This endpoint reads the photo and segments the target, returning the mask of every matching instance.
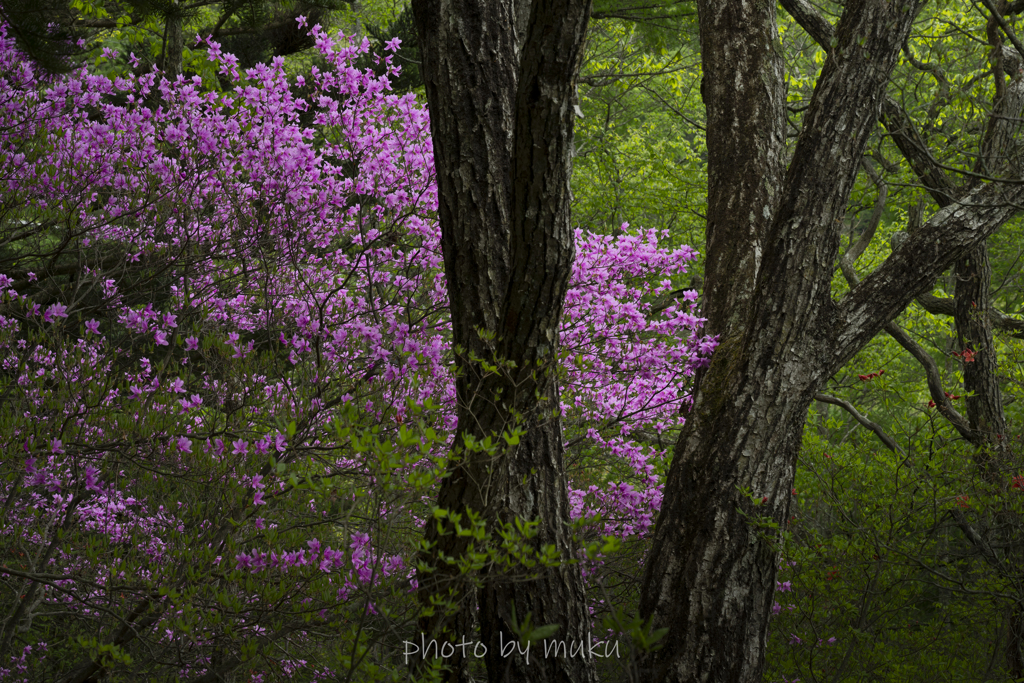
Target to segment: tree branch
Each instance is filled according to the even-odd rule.
[[[922,294],[916,298],[917,303],[928,312],[937,315],[953,316],[955,311],[955,299],[947,297],[940,297],[929,294]],[[1011,336],[1018,338],[1024,338],[1024,321],[1013,317],[993,308],[989,310],[989,318],[992,325],[997,329],[1012,333]]]
[[[941,378],[937,365],[929,353],[915,341],[893,321],[889,321],[884,327],[885,331],[916,359],[925,371],[930,396],[941,414],[945,417],[964,438],[971,442],[975,441],[976,435],[965,418],[956,411],[942,387]],[[842,273],[852,288],[859,286],[860,280],[853,266],[854,259],[849,258],[849,252],[840,259]]]
[[[963,199],[940,210],[918,231],[908,237],[877,270],[863,280],[838,306],[838,320],[843,329],[837,334],[832,367],[838,369],[891,320],[897,316],[921,292],[930,288],[935,279],[967,251],[993,233],[1011,217],[1019,212],[1024,201],[1024,186],[990,183],[973,189]]]
[[[1005,34],[1010,40],[1024,61],[1024,47],[992,0],[981,0],[991,12],[993,17]]]
[[[849,248],[843,258],[848,259],[851,265],[860,257],[870,244],[880,222],[888,198],[888,187],[871,165],[868,159],[864,158],[861,163],[878,188],[879,193],[867,225],[856,242]]]
[[[955,186],[934,158],[902,106],[891,96],[885,95],[882,105],[881,120],[892,139],[926,189],[940,207],[948,206],[959,193]],[[783,7],[818,44],[826,52],[830,51],[836,40],[834,27],[806,0],[780,0]]]
[[[215,670],[210,671],[196,678],[192,679],[190,683],[216,683],[227,680],[228,675],[242,664],[243,660],[238,656],[232,656],[227,659],[225,664]],[[260,636],[255,639],[262,649],[271,644],[303,628],[308,628],[308,622],[298,621],[283,627],[269,636]]]
[[[915,174],[941,209],[950,205],[960,192],[930,151],[908,115],[899,103],[889,95],[883,101],[881,120],[891,138],[901,152]]]
[[[830,50],[835,41],[835,28],[806,0],[780,0],[781,4],[786,11],[826,52]]]
[[[889,322],[884,326],[885,331],[916,359],[924,369],[931,399],[935,404],[940,414],[945,417],[963,438],[973,443],[976,439],[975,434],[966,420],[952,405],[951,401],[942,388],[941,377],[938,367],[931,355],[894,322]]]
[[[903,453],[902,449],[898,446],[893,438],[887,434],[881,426],[872,421],[862,414],[850,403],[842,399],[818,392],[815,396],[815,400],[824,403],[838,406],[842,408],[852,415],[856,421],[876,434],[876,435],[888,449],[894,452]]]

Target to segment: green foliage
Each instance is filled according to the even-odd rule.
[[[702,240],[705,188],[704,166],[706,153],[702,130],[703,108],[699,98],[699,56],[692,44],[652,51],[635,25],[624,21],[605,21],[593,26],[580,79],[579,95],[582,118],[576,122],[576,153],[573,178],[574,220],[592,230],[615,233],[623,222],[669,230],[675,243],[701,244]]]
[[[256,669],[284,678],[289,659],[308,659],[312,668],[329,668],[361,681],[405,680],[396,654],[419,609],[405,570],[397,572],[387,564],[389,555],[407,554],[421,527],[414,520],[384,513],[401,504],[421,511],[440,474],[432,454],[444,446],[435,426],[435,405],[409,405],[406,420],[393,436],[382,433],[377,417],[349,404],[339,407],[333,422],[313,427],[308,418],[322,388],[315,377],[296,374],[288,408],[268,411],[263,398],[241,390],[280,361],[273,348],[252,354],[241,363],[233,362],[219,336],[205,335],[196,364],[239,391],[234,408],[203,407],[203,417],[218,431],[251,441],[282,430],[306,446],[302,450],[261,456],[251,449],[243,455],[195,443],[190,453],[173,449],[167,436],[185,433],[195,416],[147,397],[110,401],[108,396],[131,393],[118,373],[94,373],[82,382],[62,384],[54,380],[90,363],[87,352],[79,347],[66,358],[50,358],[50,372],[22,390],[41,399],[28,414],[9,392],[0,415],[0,428],[9,434],[21,428],[29,452],[46,450],[54,433],[48,416],[59,415],[66,401],[80,401],[90,424],[104,429],[105,464],[118,474],[117,486],[132,495],[123,504],[141,501],[161,511],[151,527],[112,516],[109,527],[64,537],[58,518],[50,552],[76,558],[80,572],[67,578],[98,586],[88,604],[34,619],[29,611],[17,638],[23,644],[48,643],[48,655],[34,665],[36,680],[57,680],[58,674],[86,657],[103,666],[112,682],[160,670],[159,658],[174,657],[177,646],[202,648],[213,657],[241,657],[240,670]],[[315,566],[248,569],[236,558],[245,553],[261,552],[280,556],[306,549],[311,536],[343,553],[347,564],[328,574]],[[123,622],[118,612],[126,603],[140,605],[133,620],[160,619],[167,628],[196,642],[154,644],[115,638]],[[166,346],[136,349],[150,359],[154,373],[168,380],[177,373],[200,372],[191,364],[183,367]],[[19,533],[0,535],[0,554],[14,570],[39,565],[40,557],[27,557]],[[0,477],[14,492],[24,477],[24,458],[7,458],[0,466]],[[253,506],[253,486],[232,473],[242,469],[262,471],[267,495],[263,505]],[[43,350],[62,341],[52,325],[45,333],[29,334],[27,347]],[[357,559],[352,539],[365,535],[375,552],[361,557],[362,579],[350,578]],[[17,518],[5,507],[0,520],[10,532],[41,521]],[[81,438],[73,425],[61,434],[69,445]],[[87,493],[74,491],[81,508],[91,503]],[[267,634],[293,633],[300,637],[268,640]],[[5,615],[18,596],[6,595]],[[150,563],[150,553],[159,553],[162,563]],[[47,584],[45,591],[59,591],[59,584]],[[338,597],[340,588],[351,592],[345,600]]]
[[[642,0],[594,0],[592,8],[592,22],[600,24],[608,20],[616,20],[627,22],[638,31],[648,49],[655,52],[663,48],[674,47],[697,36],[696,20],[697,16],[695,0],[657,0],[653,2]]]
[[[169,0],[133,0],[127,4],[94,0],[47,0],[43,5],[19,1],[0,8],[0,14],[11,26],[19,45],[34,60],[49,71],[65,71],[84,62],[95,72],[110,76],[122,75],[131,70],[144,71],[163,62],[168,19],[176,16],[182,23],[182,73],[202,75],[206,88],[215,87],[218,82],[216,71],[206,59],[204,46],[196,43],[196,36],[207,37],[213,34],[224,50],[237,56],[241,67],[247,68],[277,56],[285,56],[308,50],[314,45],[295,20],[300,15],[308,17],[308,25],[336,23],[344,19],[349,4],[347,0],[243,0],[239,2],[204,0],[187,4]],[[114,50],[118,56],[110,58],[104,50]],[[84,40],[83,49],[69,41]]]
[[[1024,420],[1024,342],[1001,333],[995,338],[1013,455],[994,472],[980,469],[973,454],[932,406],[922,368],[888,336],[879,336],[829,382],[826,392],[848,401],[895,438],[901,451],[892,453],[842,409],[817,403],[807,421],[788,533],[757,513],[760,498],[746,490],[748,522],[781,546],[779,609],[769,632],[767,680],[973,681],[1005,678],[1006,634],[1023,595],[1020,568],[1024,490],[1015,484],[1022,470],[1019,428]],[[689,0],[656,4],[597,0],[581,76],[573,182],[575,223],[614,234],[624,222],[670,230],[672,243],[703,243],[707,158],[695,11]],[[323,477],[312,463],[269,460],[269,474],[283,487],[267,508],[288,523],[253,532],[246,547],[291,548],[305,540],[310,497],[325,511],[336,543],[365,528],[383,548],[409,547],[421,530],[415,521],[378,526],[381,507],[431,491],[440,468],[416,466],[441,440],[428,407],[393,440],[382,439],[372,417],[350,407],[329,429],[367,469]],[[985,17],[965,3],[945,1],[926,4],[892,78],[891,89],[937,159],[961,186],[968,184],[983,131],[994,88]],[[18,38],[53,69],[65,68],[75,53],[54,51],[53,42],[74,32],[49,35],[41,28],[50,16],[77,16],[115,24],[90,34],[89,60],[97,74],[122,74],[132,51],[147,65],[160,59],[166,2],[135,3],[135,7],[78,0],[46,3],[7,2],[0,11],[25,33]],[[258,579],[240,570],[219,571],[212,551],[176,548],[187,583],[170,576],[149,577],[131,590],[152,593],[181,611],[174,625],[186,633],[215,622],[223,639],[239,642],[246,662],[268,658],[265,645],[226,616],[244,608],[243,596],[259,596],[261,604],[308,589],[313,600],[327,603],[326,589]],[[328,624],[317,622],[314,612],[290,614],[332,632],[319,656],[359,680],[405,680],[399,640],[423,609],[400,578],[392,579],[372,613],[365,608],[370,594]],[[862,167],[845,218],[843,250],[858,240],[883,194],[888,194],[876,234],[855,268],[864,277],[890,256],[892,235],[911,228],[919,202],[926,218],[936,209],[899,151],[880,129],[867,150],[874,174]],[[585,564],[602,577],[594,616],[609,633],[629,637],[631,658],[620,670],[605,662],[611,680],[630,677],[636,653],[660,647],[665,632],[635,616],[638,570],[647,545],[602,534],[603,520],[595,516],[574,525]],[[518,520],[488,529],[478,513],[456,513],[422,504],[422,516],[471,541],[473,550],[449,560],[469,582],[485,570],[494,576],[523,567],[537,571],[564,562],[552,547],[536,544],[537,520]],[[377,51],[393,36],[402,37],[400,90],[420,87],[414,29],[404,0],[369,0],[358,5],[316,4],[317,16],[371,37]],[[182,505],[189,523],[199,524],[251,500],[251,492],[234,483],[197,497],[191,480],[224,480],[223,465],[197,452],[188,474],[158,486],[139,475],[140,495]],[[782,11],[778,27],[786,69],[791,145],[799,129],[827,55]],[[915,303],[897,321],[931,355],[962,412],[962,367],[952,319],[928,313]],[[993,269],[993,304],[1014,314],[1024,306],[1021,267],[1024,221],[1015,220],[989,240]],[[90,656],[108,666],[113,678],[140,653],[95,639],[95,630],[69,619],[57,629],[32,634],[50,643],[54,661]],[[176,432],[174,413],[110,406],[104,416],[112,438],[141,450],[150,446],[148,434]],[[294,36],[260,30],[225,39],[225,50],[242,53],[243,65],[286,53],[290,67],[309,63]],[[265,28],[311,8],[286,2],[239,4],[221,25],[225,31]],[[567,471],[579,485],[615,482],[621,465],[579,446],[567,458]],[[262,427],[315,442],[300,419],[313,394],[299,392],[292,415],[279,415]],[[184,20],[188,38],[217,25],[227,8],[222,2],[196,7]],[[89,541],[74,549],[90,562],[131,564],[131,550]],[[269,343],[234,379],[241,385],[286,358]],[[220,341],[197,330],[204,352],[197,368],[224,367],[229,353]],[[226,432],[240,430],[260,409],[253,401],[217,418]],[[533,624],[528,613],[515,626],[523,643],[557,636],[554,625]],[[188,39],[184,52],[185,71],[202,75],[209,86],[217,77]],[[514,446],[521,435],[515,430],[465,447],[478,455]],[[92,406],[119,386],[104,375],[91,377],[81,395]],[[142,350],[162,374],[173,366],[153,345]],[[933,294],[951,298],[956,282],[949,275],[936,281]],[[838,301],[850,288],[837,271],[832,292]],[[295,373],[294,385],[311,391],[316,378]],[[40,230],[41,253],[61,235]],[[437,595],[432,609],[454,610],[448,595]],[[675,435],[648,439],[667,451]],[[0,429],[12,428],[15,412],[7,412]],[[101,54],[104,47],[122,52],[114,61]],[[824,2],[834,21],[842,6]],[[125,456],[125,471],[136,472],[138,463]],[[40,391],[58,403],[71,397]],[[55,402],[36,409],[56,413]],[[663,476],[667,458],[654,463]],[[973,529],[988,547],[971,539]],[[43,430],[30,437],[42,444]]]
[[[891,452],[863,437],[842,444],[830,443],[828,436],[845,432],[841,420],[813,417],[805,432],[790,527],[782,554],[775,616],[770,631],[768,680],[836,680],[965,681],[998,679],[1004,672],[1005,629],[1021,596],[1019,562],[1024,515],[1024,495],[1014,479],[1024,462],[1013,461],[994,472],[980,469],[968,448],[952,438],[946,425],[932,423],[919,415],[899,423],[909,429],[896,433],[902,452]],[[968,530],[974,530],[983,541],[971,540]],[[912,396],[903,396],[901,409]],[[1019,454],[1019,437],[1013,444]]]

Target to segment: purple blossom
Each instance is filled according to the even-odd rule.
[[[158,256],[169,285],[159,301],[146,301],[133,280],[123,281],[131,303],[122,299],[112,270],[98,266],[83,276],[102,285],[106,342],[63,347],[46,329],[34,363],[65,405],[17,423],[18,435],[75,433],[74,440],[98,451],[112,443],[127,451],[102,484],[98,467],[84,467],[84,487],[103,494],[86,500],[71,530],[111,544],[139,543],[138,580],[149,581],[210,539],[219,522],[196,518],[198,506],[163,505],[156,471],[181,475],[168,492],[200,471],[211,490],[238,481],[267,516],[240,520],[231,542],[251,545],[235,556],[235,567],[248,572],[307,571],[302,597],[321,603],[284,605],[310,614],[335,608],[330,599],[348,600],[384,577],[408,570],[412,557],[385,554],[366,532],[377,519],[349,529],[350,543],[336,551],[311,538],[259,533],[285,524],[268,500],[307,494],[253,472],[290,447],[285,434],[266,431],[301,414],[325,420],[310,431],[310,450],[338,463],[300,464],[352,472],[366,465],[345,455],[351,444],[331,437],[323,388],[381,421],[381,438],[391,438],[414,417],[405,405],[431,407],[448,432],[455,428],[455,395],[441,251],[428,113],[411,98],[390,94],[387,81],[351,64],[368,46],[346,44],[315,27],[312,34],[328,66],[295,81],[313,93],[305,101],[295,98],[280,64],[260,65],[240,75],[237,61],[209,39],[207,53],[231,87],[212,93],[185,78],[170,84],[156,74],[92,77],[83,72],[17,88],[0,83],[14,109],[0,139],[18,150],[10,132],[26,125],[52,154],[24,155],[14,163],[10,189],[53,209],[70,199],[81,207],[82,241],[120,244],[133,262]],[[681,425],[687,380],[717,343],[702,335],[695,293],[685,293],[664,311],[653,313],[650,302],[676,288],[694,252],[665,247],[662,232],[637,229],[617,238],[580,232],[559,341],[568,354],[560,409],[582,445],[616,461],[617,480],[569,492],[574,519],[601,514],[604,534],[643,536],[649,532],[663,497],[656,466],[665,456],[639,435],[670,433]],[[15,506],[27,510],[50,491],[47,513],[56,518],[82,464],[60,447],[26,460],[26,486]],[[169,346],[179,320],[196,335],[183,339],[185,352],[199,350],[199,334],[228,341],[234,356],[215,348],[202,365],[196,357],[178,378],[164,355],[151,363],[131,348],[99,348],[152,333],[157,345]],[[80,575],[109,577],[111,592],[126,566],[101,560],[83,570],[81,558],[59,557],[53,567],[73,577],[65,588],[84,604],[94,599]],[[267,608],[256,592],[231,625],[258,636],[260,624],[249,616]],[[337,533],[337,526],[316,500],[309,501],[310,534]],[[240,405],[226,425],[200,410],[204,398],[218,406]],[[92,396],[80,393],[93,376],[130,389]],[[254,363],[235,362],[257,351],[241,338],[280,340]],[[11,79],[21,72],[9,40],[0,28],[0,58],[9,60]],[[373,513],[384,521],[413,513],[396,502]],[[66,316],[68,310],[32,304],[47,322]],[[273,374],[278,352],[287,353],[296,370]],[[340,144],[323,146],[322,127],[340,131]],[[202,454],[191,459],[192,441],[179,433],[201,435]],[[258,198],[272,209],[264,216],[250,210]],[[251,548],[260,543],[294,543],[287,547]],[[85,330],[98,336],[99,322],[90,320]],[[612,430],[606,426],[609,415],[622,416]],[[291,498],[283,510],[307,505]],[[254,458],[243,435],[256,440]],[[184,636],[168,628],[168,643]],[[364,229],[367,214],[379,228]],[[200,625],[195,643],[209,637]],[[153,447],[170,440],[169,453]],[[296,460],[307,455],[293,443]]]
[[[99,480],[98,478],[99,470],[91,465],[90,465],[85,468],[85,484],[86,490],[97,493],[103,492],[99,485]]]
[[[58,303],[54,303],[49,306],[44,313],[43,316],[44,321],[48,323],[51,322],[56,318],[68,318],[67,309],[65,305]]]

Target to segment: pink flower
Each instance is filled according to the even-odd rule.
[[[140,572],[152,571],[194,545],[210,527],[168,504],[157,487],[133,489],[153,475],[143,458],[188,468],[200,450],[214,477],[180,484],[217,487],[229,479],[240,483],[257,507],[269,504],[268,496],[306,496],[256,474],[271,457],[292,448],[297,461],[308,457],[295,440],[266,429],[296,410],[315,418],[333,394],[368,419],[382,416],[381,437],[419,420],[405,406],[431,407],[448,434],[455,428],[455,394],[441,250],[428,114],[412,97],[389,95],[386,80],[353,67],[367,46],[336,41],[316,26],[311,34],[329,66],[293,80],[306,88],[308,100],[297,100],[279,64],[257,65],[241,76],[237,61],[207,39],[208,53],[231,86],[218,93],[204,91],[200,82],[165,83],[154,74],[116,78],[70,75],[38,87],[1,85],[11,127],[0,126],[0,142],[25,147],[8,132],[26,124],[42,143],[39,154],[12,159],[14,192],[37,198],[41,209],[69,200],[81,207],[81,241],[120,243],[132,261],[161,267],[159,288],[129,275],[118,291],[119,269],[100,264],[82,276],[103,293],[105,346],[71,339],[63,350],[52,334],[34,360],[55,388],[46,414],[15,418],[19,436],[75,430],[75,441],[96,449],[114,441],[133,451],[110,471],[115,485],[102,484],[98,467],[84,469],[84,486],[104,490],[81,521],[100,542],[120,543],[137,538],[153,566],[137,565]],[[694,251],[665,247],[657,230],[637,230],[617,238],[581,232],[559,341],[567,352],[561,410],[568,428],[615,464],[616,480],[572,493],[573,518],[601,516],[604,534],[644,536],[652,526],[663,496],[656,466],[665,456],[640,434],[671,434],[682,425],[689,377],[707,362],[717,340],[702,335],[696,292],[677,293],[667,309],[652,314],[651,303],[680,285]],[[407,569],[411,557],[381,555],[368,534],[353,529],[348,550],[323,549],[315,538],[295,550],[249,548],[235,557],[237,566],[252,572],[318,566],[331,592],[349,600],[363,583]],[[68,488],[69,454],[39,450],[39,442],[26,446],[26,487]],[[309,450],[338,456],[338,472],[360,466],[340,456],[348,447],[317,422]],[[181,343],[185,352],[151,362],[139,359],[134,339],[152,333],[157,346]],[[251,543],[283,520],[276,513],[234,530],[240,542]],[[310,535],[338,532],[318,498],[309,504]],[[195,409],[204,400],[193,388],[217,404],[245,405],[226,423]],[[85,398],[79,392],[96,375],[130,390]],[[233,619],[259,633],[249,616],[266,607],[257,595]],[[227,342],[200,363],[198,334]],[[396,502],[372,513],[382,520],[411,513]],[[337,147],[324,148],[320,128],[342,131]],[[67,316],[67,309],[35,307],[49,322]],[[175,355],[189,361],[187,377],[174,376]],[[332,605],[282,605],[312,614]],[[261,343],[259,363],[235,363],[255,349]],[[0,27],[0,59],[13,48]],[[258,433],[254,453],[239,435]],[[150,452],[163,438],[170,441],[169,453]],[[226,462],[223,437],[236,428]],[[98,320],[86,322],[88,334],[99,334]],[[252,210],[258,198],[267,206],[260,215]],[[395,53],[401,41],[393,38],[385,49]],[[305,597],[326,593],[312,584]],[[197,450],[189,437],[168,434],[197,433]]]
[[[103,491],[100,487],[98,478],[99,470],[91,465],[88,465],[85,470],[85,486],[88,491],[99,493]]]
[[[58,303],[54,303],[47,308],[43,316],[44,321],[49,323],[56,317],[64,318],[68,318],[67,309],[65,305]]]

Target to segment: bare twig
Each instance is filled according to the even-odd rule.
[[[876,435],[889,450],[902,454],[904,453],[891,436],[887,434],[881,426],[872,421],[862,414],[850,403],[842,399],[821,393],[817,393],[814,399],[820,402],[838,406],[842,408],[852,415],[856,421],[876,434]]]

